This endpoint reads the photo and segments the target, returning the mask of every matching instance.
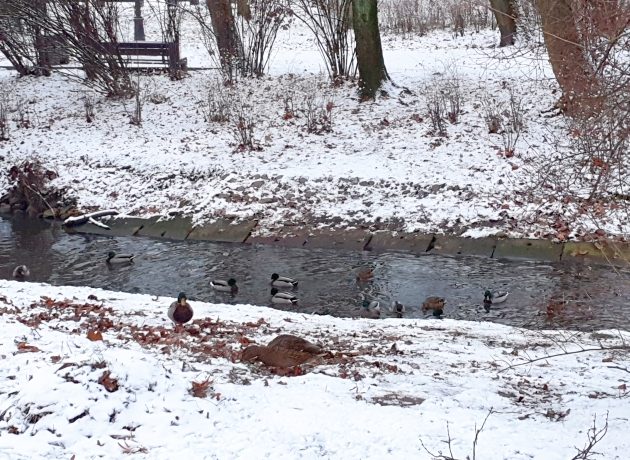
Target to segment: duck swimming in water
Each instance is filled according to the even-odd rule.
[[[271,298],[272,303],[276,304],[295,305],[298,303],[298,298],[294,294],[285,292],[279,292],[277,288],[273,287],[271,290],[272,300]]]
[[[238,287],[234,278],[230,278],[227,281],[219,279],[212,280],[210,283],[211,286],[214,290],[222,292],[228,292],[234,295],[238,292]]]
[[[296,288],[298,285],[298,281],[291,278],[281,276],[274,272],[271,276],[271,285],[275,287],[284,288]]]
[[[18,280],[23,280],[30,276],[30,271],[26,265],[20,265],[16,266],[12,273],[13,278],[14,278]]]
[[[106,262],[108,264],[124,264],[133,263],[134,254],[117,254],[113,251],[109,251],[107,255]]]

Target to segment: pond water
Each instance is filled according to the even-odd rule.
[[[405,318],[429,317],[419,308],[427,296],[436,295],[446,298],[445,317],[472,320],[483,320],[533,328],[567,328],[585,330],[608,328],[630,329],[630,273],[604,266],[598,267],[525,261],[510,261],[476,257],[451,257],[390,252],[379,253],[337,250],[274,247],[258,245],[216,243],[195,241],[173,241],[134,237],[110,237],[65,233],[59,224],[24,218],[0,219],[0,277],[10,279],[15,265],[26,264],[32,272],[29,280],[57,285],[89,286],[120,291],[175,297],[182,290],[194,301],[270,305],[270,275],[274,272],[300,280],[295,294],[300,298],[297,306],[279,308],[308,313],[323,313],[338,316],[360,316],[362,295],[381,301],[386,307],[395,299],[406,306]],[[485,288],[510,291],[506,303],[495,305],[487,313],[481,305]],[[214,291],[209,285],[212,278],[236,278],[240,290],[235,297]],[[108,251],[136,254],[135,264],[110,267],[104,262]],[[371,283],[359,284],[356,280],[357,269],[368,266],[374,267],[375,278]],[[551,302],[555,305],[552,315],[547,308]]]

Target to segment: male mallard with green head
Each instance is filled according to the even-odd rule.
[[[294,294],[285,292],[279,292],[277,288],[273,287],[270,292],[272,296],[271,302],[275,304],[294,305],[298,304],[298,298]]]
[[[291,278],[281,276],[274,272],[271,276],[271,285],[275,287],[284,288],[296,288],[298,285],[298,281]]]
[[[215,279],[210,282],[212,288],[217,291],[224,292],[228,292],[234,295],[238,292],[238,287],[234,278],[231,278],[226,281],[221,279]]]
[[[391,305],[391,312],[398,318],[402,318],[405,312],[405,306],[399,302],[397,301],[393,301]]]
[[[177,301],[173,302],[170,306],[168,310],[168,316],[177,326],[181,326],[191,320],[193,316],[193,309],[187,301],[187,297],[185,293],[181,292],[178,296]]]
[[[15,279],[19,280],[23,280],[30,276],[30,271],[26,265],[20,265],[16,266],[12,273],[12,275]]]

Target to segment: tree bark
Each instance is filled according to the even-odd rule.
[[[221,67],[231,80],[239,66],[239,62],[241,57],[240,45],[230,0],[205,0],[210,14],[213,28],[216,38],[220,59]]]
[[[378,24],[377,7],[377,0],[353,0],[352,5],[353,23],[356,45],[356,52],[357,62],[361,83],[361,93],[363,98],[374,98],[376,93],[384,81],[389,80],[384,61]]]
[[[591,111],[599,98],[599,85],[593,67],[587,58],[577,26],[571,0],[537,0],[539,11],[541,15],[544,38],[553,72],[563,92],[563,96],[560,107],[571,115],[584,110]]]
[[[490,0],[491,8],[495,16],[501,37],[499,46],[501,47],[513,45],[515,36],[517,31],[516,24],[516,17],[517,13],[512,0]]]

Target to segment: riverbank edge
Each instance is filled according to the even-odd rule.
[[[588,242],[569,241],[561,242],[539,239],[509,238],[499,232],[493,236],[477,238],[462,237],[450,234],[432,233],[408,233],[384,230],[371,230],[366,228],[287,226],[269,236],[256,232],[258,221],[252,220],[239,222],[228,219],[219,219],[195,227],[190,217],[176,217],[165,220],[161,218],[117,217],[101,220],[107,228],[90,223],[74,227],[64,227],[68,233],[80,233],[113,236],[139,236],[177,240],[194,240],[227,243],[258,244],[297,248],[335,249],[382,252],[387,251],[402,251],[417,254],[438,254],[448,256],[478,256],[499,259],[516,259],[546,262],[563,262],[589,264],[604,264],[619,267],[630,267],[630,243],[607,240]]]

